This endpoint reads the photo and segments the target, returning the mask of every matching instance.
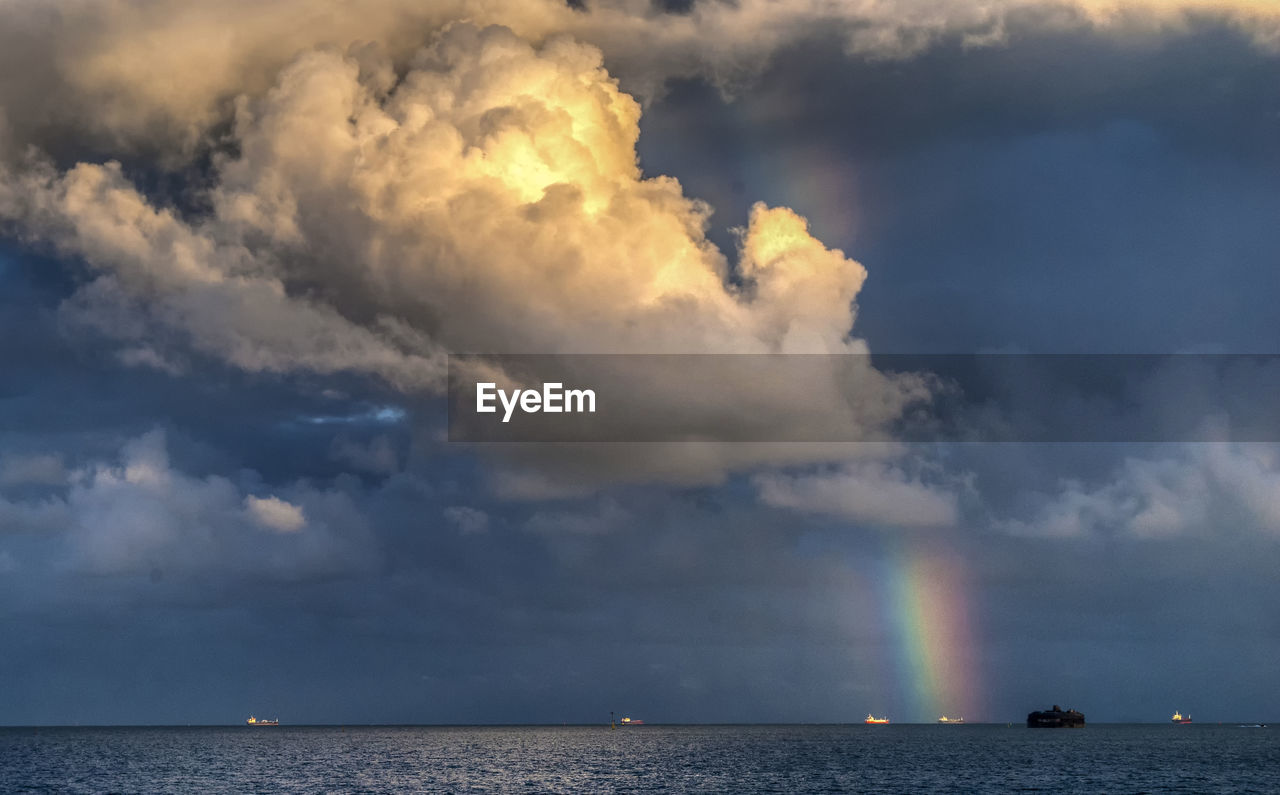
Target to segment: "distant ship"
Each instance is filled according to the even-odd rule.
[[[643,725],[645,721],[638,719],[634,719],[630,717],[623,717],[620,721],[621,725],[626,726]]]
[[[941,724],[963,724],[965,721],[963,717],[955,718],[950,718],[944,715],[939,718],[937,722]]]
[[[258,719],[251,715],[246,721],[246,724],[250,726],[279,726],[279,719]]]
[[[1043,711],[1035,711],[1028,714],[1027,723],[1028,728],[1078,728],[1085,726],[1085,716],[1080,712],[1073,709],[1063,711],[1058,705],[1054,705],[1051,710]]]
[[[1175,711],[1172,717],[1172,724],[1188,724],[1192,723],[1192,719],[1190,715],[1184,716],[1178,711]]]
[[[890,721],[888,717],[878,718],[874,717],[870,712],[863,723],[869,724],[888,724]]]

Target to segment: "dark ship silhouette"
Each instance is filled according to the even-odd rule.
[[[1033,711],[1027,715],[1027,728],[1077,728],[1085,726],[1085,716],[1081,712],[1071,709],[1063,711],[1056,703],[1051,710],[1043,711]]]

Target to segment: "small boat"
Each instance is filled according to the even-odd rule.
[[[253,726],[279,726],[279,719],[258,719],[251,715],[246,721],[246,725]]]
[[[863,723],[869,724],[887,724],[891,721],[888,717],[878,718],[874,717],[870,712]]]
[[[963,724],[965,721],[963,717],[955,718],[950,718],[943,714],[937,721],[940,724]]]
[[[1175,711],[1171,719],[1173,724],[1188,724],[1192,723],[1192,719],[1190,715],[1183,716],[1179,711]]]

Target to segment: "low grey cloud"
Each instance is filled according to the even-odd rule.
[[[565,511],[537,511],[525,522],[525,529],[533,533],[553,536],[561,534],[568,536],[606,534],[621,531],[634,522],[635,517],[615,501],[608,498],[601,498],[595,505],[585,510]]]
[[[1188,535],[1226,540],[1253,534],[1274,538],[1280,531],[1280,461],[1274,444],[1200,444],[1177,446],[1177,454],[1154,457],[1127,457],[1098,485],[1091,486],[1068,479],[1028,517],[1000,521],[999,527],[1014,534],[1068,537],[1125,536],[1154,539]]]
[[[485,511],[467,506],[450,506],[444,510],[444,517],[457,528],[460,533],[467,534],[483,533],[489,531],[489,516]]]
[[[772,506],[841,517],[854,522],[897,527],[952,527],[959,521],[959,493],[965,489],[955,476],[945,477],[942,483],[925,482],[920,472],[909,473],[898,463],[871,462],[860,464],[847,464],[830,471],[801,475],[769,473],[756,476],[754,482],[762,502]]]
[[[296,484],[274,492],[248,493],[234,481],[218,475],[196,477],[174,469],[170,464],[163,430],[153,430],[124,444],[115,460],[90,464],[72,472],[65,490],[59,495],[0,502],[0,524],[12,533],[34,533],[61,538],[65,549],[56,564],[74,572],[116,576],[162,571],[181,576],[211,576],[233,580],[263,577],[277,581],[345,576],[368,571],[377,564],[378,553],[366,522],[349,496],[341,492]]]
[[[61,457],[52,453],[34,453],[25,455],[8,454],[0,458],[0,487],[25,485],[58,486],[66,483],[68,473]]]
[[[330,449],[330,457],[357,470],[378,475],[388,475],[397,472],[400,468],[399,454],[389,436],[385,434],[378,434],[366,442],[362,442],[346,434],[340,433],[334,439]]]

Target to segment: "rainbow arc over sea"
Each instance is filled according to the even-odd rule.
[[[985,716],[988,695],[982,679],[972,584],[968,562],[944,537],[886,529],[874,564],[857,563],[858,597],[877,605],[876,615],[868,619],[879,626],[855,628],[854,633],[862,643],[871,635],[880,639],[872,667],[875,693],[870,703],[855,704],[849,719],[861,721],[861,714],[891,715],[893,722],[933,722],[943,715],[976,723]],[[859,202],[852,178],[854,168],[843,154],[810,146],[795,150],[752,152],[743,158],[743,181],[748,191],[770,205],[796,208],[815,228],[820,239],[847,245],[839,236],[857,228]],[[743,116],[742,124],[755,123]]]
[[[947,544],[931,539],[885,539],[870,579],[870,596],[878,604],[876,634],[881,640],[875,652],[876,685],[883,694],[879,702],[858,707],[879,714],[897,712],[893,722],[933,722],[943,715],[972,722],[982,720],[987,697],[979,671],[969,572],[964,558]]]

